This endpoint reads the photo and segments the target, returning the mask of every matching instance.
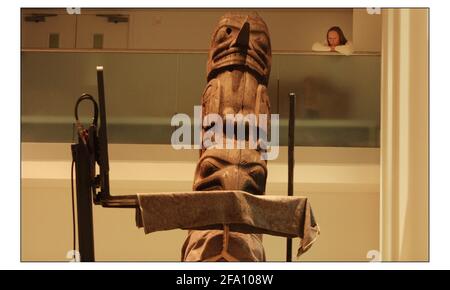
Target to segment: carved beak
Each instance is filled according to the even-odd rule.
[[[249,46],[250,26],[251,25],[247,22],[249,21],[245,21],[238,34],[234,41],[232,42],[231,47],[238,47],[244,49],[242,50],[247,50]]]
[[[230,166],[222,175],[220,178],[221,185],[224,190],[239,190],[239,172],[237,168],[238,167]]]
[[[242,169],[239,170],[237,167],[230,167],[230,170],[228,170],[222,175],[220,179],[222,186],[223,190],[240,190],[248,192],[254,194],[263,194],[264,190],[260,188],[250,176]]]

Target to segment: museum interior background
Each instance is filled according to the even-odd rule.
[[[287,136],[288,92],[297,93],[295,194],[309,197],[322,233],[312,248],[299,261],[368,261],[379,258],[388,261],[425,261],[428,257],[428,9],[416,9],[255,9],[267,23],[271,37],[273,61],[269,89],[272,113],[280,113],[280,158],[269,162],[266,194],[287,195]],[[84,91],[96,95],[95,66],[105,66],[106,97],[108,118],[111,194],[129,194],[139,192],[182,191],[191,190],[198,150],[172,150],[170,118],[177,113],[193,114],[193,106],[198,105],[206,81],[205,70],[211,34],[220,16],[230,9],[81,9],[81,14],[68,14],[66,9],[22,9],[21,26],[21,156],[22,160],[21,201],[21,257],[23,261],[67,261],[66,253],[72,249],[72,222],[70,184],[71,143],[75,142],[73,111],[75,101]],[[95,252],[97,261],[179,261],[181,247],[187,231],[173,230],[145,235],[142,229],[136,228],[134,210],[94,207]],[[323,41],[328,27],[339,25],[353,43],[355,52],[351,56],[311,52],[314,41]],[[285,238],[264,235],[264,244],[268,261],[285,261]],[[128,21],[116,23],[103,15],[122,14]],[[47,14],[43,23],[28,17],[34,13]]]

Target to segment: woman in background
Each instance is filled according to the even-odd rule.
[[[324,44],[317,42],[313,44],[312,49],[314,51],[318,51],[325,52],[323,51],[332,52],[337,52],[341,53],[345,55],[349,55],[353,53],[352,43],[346,39],[342,30],[338,26],[334,26],[329,29],[327,33],[327,44]]]

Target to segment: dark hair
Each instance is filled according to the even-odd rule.
[[[330,45],[329,41],[328,40],[328,35],[330,31],[334,31],[338,33],[339,37],[339,44],[341,45],[345,45],[347,43],[347,39],[345,37],[343,32],[340,27],[336,26],[332,26],[328,31],[326,36],[328,45]]]

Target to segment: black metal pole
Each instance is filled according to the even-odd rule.
[[[97,66],[97,75],[98,93],[100,116],[100,126],[98,132],[99,159],[101,187],[101,191],[99,194],[101,199],[106,199],[110,197],[109,180],[109,168],[108,145],[107,134],[106,111],[105,92],[104,87],[103,66]]]
[[[288,196],[293,196],[294,191],[293,189],[294,167],[294,159],[295,137],[295,117],[296,101],[296,97],[295,93],[289,93],[289,117],[288,140]],[[292,259],[292,239],[287,237],[287,242],[286,261],[291,263]]]
[[[75,161],[76,177],[76,187],[77,209],[78,241],[78,245],[80,256],[80,262],[95,262],[94,246],[93,217],[92,205],[93,201],[91,192],[92,188],[90,174],[90,158],[87,146],[84,143],[80,142],[77,144],[72,144],[72,153]]]

